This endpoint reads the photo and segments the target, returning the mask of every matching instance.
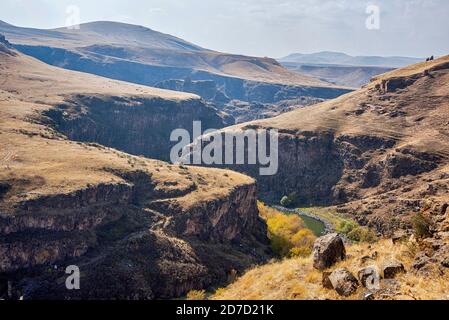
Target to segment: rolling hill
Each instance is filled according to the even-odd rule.
[[[358,66],[384,67],[389,68],[398,68],[417,63],[426,60],[421,58],[406,57],[394,56],[390,57],[374,56],[351,56],[344,53],[327,51],[309,54],[294,53],[282,58],[278,59],[281,62],[290,62],[300,64],[318,64],[335,65]]]
[[[307,54],[295,53],[279,59],[282,65],[291,70],[340,86],[355,88],[359,88],[368,83],[375,76],[385,73],[394,69],[417,63],[426,59],[403,57],[360,56],[352,56],[338,52],[331,52],[326,51],[317,53]]]
[[[393,70],[395,68],[384,67],[362,66],[331,65],[319,64],[320,65],[310,64],[304,64],[288,62],[283,62],[282,64],[289,69],[295,71],[338,85],[355,88],[359,88],[369,83],[372,78],[376,76]]]
[[[71,70],[80,71],[129,82],[198,94],[222,109],[228,104],[227,111],[233,116],[236,103],[231,100],[268,105],[263,108],[253,108],[252,119],[264,117],[265,113],[271,113],[269,105],[285,100],[297,99],[302,97],[322,99],[334,98],[350,90],[289,70],[281,65],[275,59],[228,54],[205,49],[175,37],[140,26],[111,22],[93,22],[80,25],[79,30],[64,28],[45,30],[17,27],[0,21],[0,33],[5,35],[17,49],[46,63]]]

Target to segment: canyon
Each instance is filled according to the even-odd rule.
[[[249,122],[225,128],[221,132],[237,132],[247,130],[279,130],[279,170],[274,176],[258,176],[258,165],[238,165],[226,167],[251,175],[257,180],[261,197],[276,204],[285,195],[295,193],[300,206],[326,206],[353,217],[361,224],[369,227],[386,236],[392,235],[397,229],[411,230],[411,217],[430,203],[436,218],[440,215],[440,209],[448,200],[449,129],[447,120],[448,108],[449,56],[437,60],[416,64],[375,77],[369,84],[359,90],[319,104],[295,110],[273,118]]]
[[[266,263],[273,255],[266,224],[259,215],[257,199],[276,204],[283,196],[294,195],[297,207],[322,207],[350,218],[385,239],[403,232],[407,238],[413,235],[413,217],[420,212],[430,223],[424,263],[448,264],[449,218],[449,56],[400,68],[374,65],[362,70],[363,66],[316,66],[308,69],[310,76],[287,69],[274,59],[225,54],[202,48],[178,38],[143,27],[118,23],[98,22],[81,25],[81,30],[58,29],[48,30],[21,28],[0,22],[0,61],[0,298],[13,294],[13,298],[40,299],[167,299],[183,297],[191,290],[213,289],[229,282],[252,266]],[[261,176],[259,165],[210,165],[202,167],[167,163],[173,144],[169,136],[174,129],[185,129],[192,136],[195,121],[200,121],[203,129],[219,129],[217,133],[276,130],[278,137],[278,170],[275,175]],[[64,268],[76,264],[82,271],[81,290],[66,291]],[[306,265],[307,261],[300,260],[283,262],[293,270]],[[364,245],[350,249],[358,254],[374,250]],[[362,86],[356,92],[342,83],[330,84],[337,78],[351,86]],[[384,239],[375,248],[391,245]],[[368,84],[368,75],[375,75]]]
[[[202,102],[198,96],[135,85],[53,67],[16,51],[2,36],[0,46],[0,166],[0,296],[9,298],[42,299],[155,299],[179,297],[194,289],[200,289],[226,282],[230,274],[266,260],[271,255],[265,225],[258,216],[255,180],[231,171],[180,166],[122,152],[126,151],[162,158],[168,147],[160,143],[173,127],[184,126],[198,119],[215,127],[225,125],[225,121],[218,111]],[[81,271],[81,290],[68,291],[64,283],[67,276],[64,271],[67,265],[77,265]]]

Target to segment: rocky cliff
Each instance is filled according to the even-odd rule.
[[[213,126],[223,125],[222,119],[213,109],[206,106],[195,96],[133,85],[51,67],[11,49],[14,54],[0,50],[0,71],[3,81],[0,88],[0,298],[16,298],[23,296],[27,299],[56,298],[147,299],[180,297],[191,289],[202,289],[225,282],[228,276],[266,259],[269,253],[265,227],[258,216],[255,181],[250,178],[230,171],[176,166],[123,152],[119,150],[162,157],[169,143],[165,135],[171,127],[187,125],[196,117]],[[68,291],[65,285],[65,268],[70,265],[78,266],[81,272],[81,290]]]
[[[170,150],[177,142],[170,142],[170,134],[177,129],[186,129],[192,135],[194,121],[200,121],[202,126],[203,130],[214,129],[219,129],[234,122],[233,118],[219,112],[199,99],[193,99],[180,102],[154,98],[132,97],[134,98],[104,96],[78,95],[68,99],[63,103],[45,113],[49,119],[52,126],[73,141],[93,142],[112,147],[136,155],[142,155],[151,158],[169,161]]]
[[[410,216],[425,206],[425,199],[430,198],[436,203],[447,201],[449,150],[449,128],[447,119],[449,95],[449,71],[448,56],[438,60],[411,66],[382,75],[361,90],[321,104],[301,109],[270,119],[241,124],[223,131],[251,129],[277,129],[279,133],[279,170],[274,176],[259,176],[258,168],[238,165],[230,167],[248,173],[257,179],[260,191],[264,196],[277,202],[284,195],[295,192],[300,205],[336,205],[338,211],[351,214],[362,224],[370,226],[385,234],[390,234],[395,228],[411,228]]]
[[[159,88],[167,89],[197,94],[208,101],[211,101],[217,108],[236,119],[237,123],[266,118],[273,117],[288,111],[305,106],[315,104],[327,99],[332,99],[351,91],[350,89],[338,88],[310,87],[251,81],[234,78],[225,79],[219,76],[207,76],[207,80],[191,80],[190,76],[184,80],[176,80],[172,79],[159,82],[154,85]],[[192,77],[196,79],[203,79],[202,76],[193,73]]]

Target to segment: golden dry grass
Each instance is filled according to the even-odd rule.
[[[211,299],[220,300],[259,300],[288,300],[292,299],[307,300],[316,300],[329,299],[333,300],[350,299],[358,299],[363,290],[361,287],[353,296],[346,298],[340,297],[335,291],[322,288],[322,273],[312,268],[312,258],[294,258],[281,261],[274,261],[268,264],[257,267],[249,271],[232,284],[216,292]],[[348,258],[330,269],[331,270],[342,267],[346,268],[354,274],[363,266],[374,265],[380,266],[385,262],[394,259],[403,263],[408,272],[397,277],[401,284],[400,293],[389,298],[398,300],[421,299],[444,300],[449,299],[449,274],[440,275],[436,272],[426,277],[411,272],[411,265],[415,250],[413,241],[400,244],[393,244],[391,240],[382,240],[373,245],[363,244],[352,245],[347,248]],[[379,257],[374,260],[362,263],[359,258],[377,252]]]

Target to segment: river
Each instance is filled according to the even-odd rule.
[[[290,214],[298,214],[304,222],[305,226],[309,229],[318,237],[330,232],[331,230],[329,222],[326,226],[326,222],[318,218],[306,213],[301,212],[295,209],[290,209],[280,206],[272,206],[276,209]]]

